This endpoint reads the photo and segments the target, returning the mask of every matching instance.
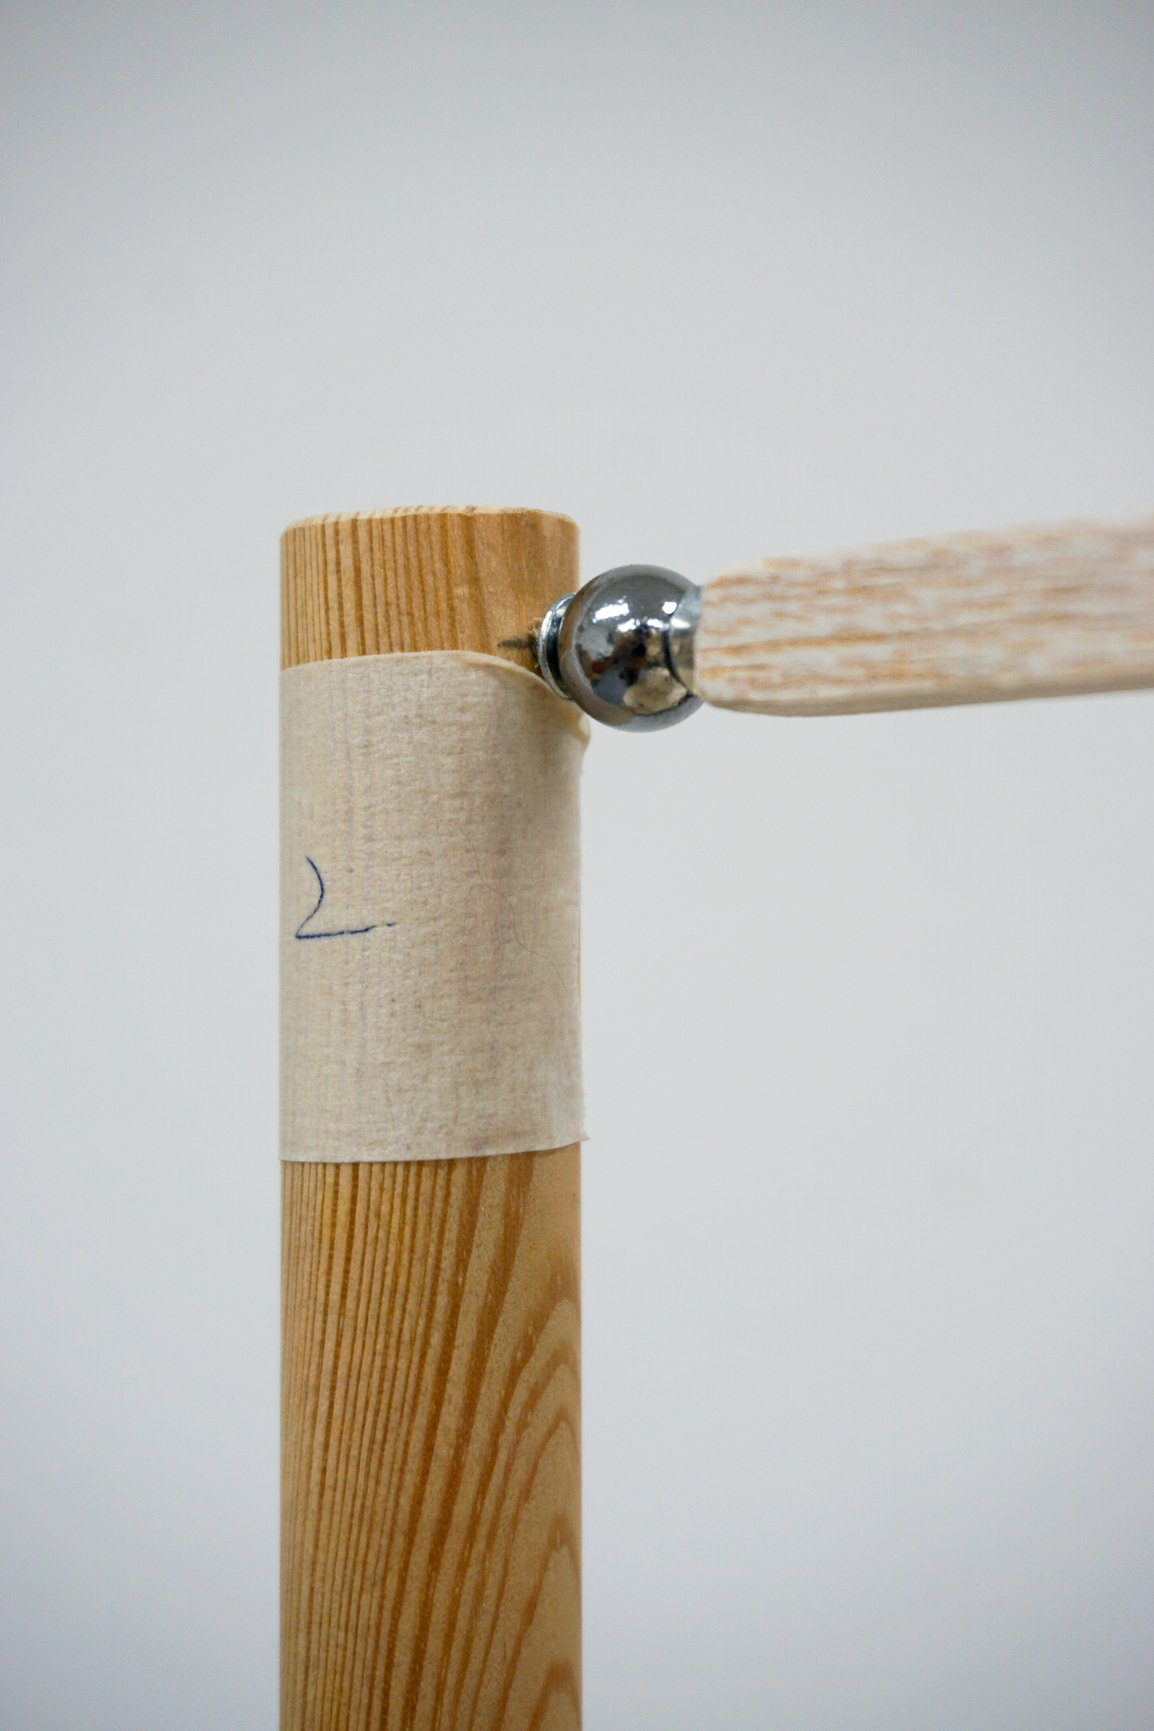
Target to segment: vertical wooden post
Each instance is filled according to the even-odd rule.
[[[580,1725],[579,1485],[579,1148],[408,1164],[286,1164],[283,1171],[282,1600],[282,1731],[575,1731]],[[525,630],[551,600],[576,587],[576,530],[570,520],[538,512],[422,509],[313,519],[290,527],[283,540],[283,665],[368,654],[436,650],[480,650],[532,666]]]

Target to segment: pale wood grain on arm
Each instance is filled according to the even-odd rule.
[[[721,576],[705,584],[696,645],[696,688],[705,701],[723,707],[789,716],[846,713],[1154,687],[1154,516],[1125,523],[1081,523],[914,540],[803,558],[775,559]]]

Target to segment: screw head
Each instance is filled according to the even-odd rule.
[[[642,732],[670,726],[692,714],[700,705],[677,669],[686,667],[685,654],[672,655],[675,641],[681,646],[692,630],[692,607],[698,591],[680,574],[656,566],[630,565],[603,572],[575,594],[553,605],[541,626],[538,654],[543,673],[552,687],[573,700],[590,716],[606,724]]]

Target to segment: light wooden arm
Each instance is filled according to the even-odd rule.
[[[710,704],[754,712],[807,715],[876,711],[1154,686],[1154,520],[1153,516],[1125,523],[1081,523],[913,540],[806,558],[777,559],[720,576],[704,586],[695,652],[697,693]]]

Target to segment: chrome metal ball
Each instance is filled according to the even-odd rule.
[[[615,568],[594,578],[579,591],[556,602],[543,619],[536,646],[543,677],[557,693],[574,701],[590,716],[610,726],[630,726],[636,733],[666,727],[691,715],[701,704],[691,690],[692,636],[696,620],[697,588],[678,573],[654,566],[634,565]]]

